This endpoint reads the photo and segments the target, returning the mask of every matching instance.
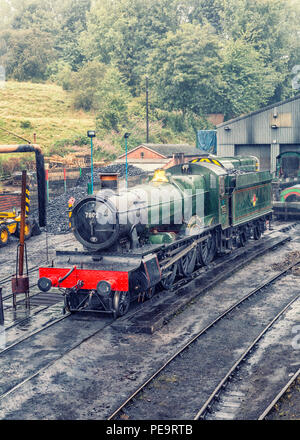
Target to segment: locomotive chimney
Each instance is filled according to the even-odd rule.
[[[107,189],[105,188],[114,189],[118,189],[118,179],[119,173],[100,173],[99,175],[100,179],[101,189]]]

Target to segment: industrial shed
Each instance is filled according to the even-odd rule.
[[[217,126],[217,156],[252,155],[256,156],[260,161],[260,169],[275,172],[276,168],[276,157],[280,154],[287,151],[300,151],[300,95],[253,112],[222,123]]]

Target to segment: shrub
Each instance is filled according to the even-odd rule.
[[[31,121],[21,121],[20,123],[20,127],[24,129],[26,129],[33,128],[30,122]]]

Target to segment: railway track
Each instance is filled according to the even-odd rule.
[[[277,394],[270,404],[265,408],[263,412],[259,415],[258,420],[262,420],[266,419],[275,406],[286,392],[289,388],[297,379],[300,375],[300,367],[287,382]]]
[[[195,270],[192,274],[187,277],[180,279],[172,285],[172,287],[168,290],[174,291],[187,284],[192,280],[196,278],[204,272],[206,272],[210,269],[216,266],[221,266],[227,259],[231,259],[238,255],[243,253],[245,249],[249,248],[249,244],[244,248],[239,248],[235,249],[230,253],[212,261],[211,263],[204,267],[201,267]],[[284,226],[278,230],[273,230],[269,231],[265,236],[267,238],[276,232],[281,232],[285,233],[297,226],[297,223],[291,223],[290,225]],[[273,248],[265,250],[263,248],[262,252],[267,252],[271,251],[278,246],[283,244],[291,238],[288,238],[284,241],[280,242]],[[256,243],[252,243],[253,247],[256,248],[261,244],[261,239]]]
[[[48,260],[40,260],[41,255],[41,251],[39,248],[37,251],[32,253],[33,254],[28,255],[28,259],[31,258],[29,259],[37,260],[38,263],[34,265],[29,268],[28,269],[29,274],[37,271],[42,264],[47,264]],[[11,267],[12,271],[12,273],[0,279],[0,286],[7,283],[11,281],[12,274],[15,270],[16,266],[16,259],[14,258],[15,259],[5,260],[2,264],[1,262],[1,266]],[[62,241],[60,241],[60,245],[65,245],[72,242],[72,238],[67,238],[66,240]],[[50,246],[56,246],[56,242],[54,244]],[[31,244],[32,247],[35,244]]]
[[[10,348],[4,353],[6,362],[2,364],[2,368],[5,372],[12,364],[12,370],[18,369],[18,365],[22,366],[22,378],[18,373],[15,379],[9,383],[14,385],[5,387],[5,383],[0,383],[0,400],[8,399],[16,392],[24,385],[35,379],[35,380],[57,362],[77,348],[86,341],[90,340],[95,336],[101,335],[101,331],[107,329],[111,323],[102,324],[101,328],[93,328],[91,332],[91,327],[89,327],[89,334],[84,335],[80,334],[81,323],[76,326],[76,315],[60,322],[55,323],[58,326],[50,326],[53,328],[45,329],[47,335],[42,331],[33,335],[29,335],[25,340],[19,342],[20,345]],[[46,354],[46,360],[40,356],[39,366],[35,363],[42,346],[47,347],[47,351],[51,352],[50,358]],[[63,335],[65,339],[72,338],[72,347],[69,340],[67,348],[64,341],[58,341],[56,334]],[[30,353],[26,357],[25,362],[20,353]],[[165,363],[165,367],[169,364],[175,356],[172,356],[171,361]],[[71,322],[66,327],[62,327],[68,322]],[[235,306],[239,307],[237,305],[243,301],[238,301]],[[105,370],[105,362],[101,365]],[[75,339],[79,338],[74,342],[74,330],[75,332]],[[0,365],[1,363],[1,352],[0,354]],[[54,335],[54,340],[50,340]],[[87,332],[86,327],[83,331]],[[98,320],[96,325],[100,324]],[[55,327],[55,333],[52,332]],[[279,273],[276,278],[281,275]],[[246,297],[242,300],[246,301]],[[184,351],[184,348],[179,351]],[[51,343],[49,345],[49,338]],[[157,374],[152,378],[154,379]],[[95,323],[91,324],[95,326]]]
[[[58,294],[48,293],[41,293],[37,288],[37,283],[30,286],[30,291],[31,307],[33,304],[33,308],[38,308],[32,315],[37,315],[37,314],[46,310],[49,305],[52,305],[59,301],[62,301],[63,299],[62,295]],[[189,277],[182,279],[178,280],[174,285],[171,290],[174,291],[179,288],[189,283],[192,279],[196,279],[197,277],[213,267],[222,265],[222,261],[226,261],[227,257],[232,258],[232,255],[227,256],[221,257],[207,266],[199,269],[193,272]],[[24,318],[17,319],[14,315],[13,322],[14,323],[10,323],[6,328],[7,329],[25,324],[30,318],[27,316]],[[12,309],[12,305],[6,303],[11,297],[12,299],[12,294],[9,294],[3,297],[4,307],[4,312],[8,312]],[[37,272],[40,265],[37,265],[30,268],[31,273]],[[246,247],[245,249],[238,249],[235,251],[238,255],[241,252],[245,252]],[[25,298],[18,301],[18,304],[21,304],[25,302]],[[62,243],[67,243],[71,241],[68,239]],[[257,246],[261,245],[259,241],[256,245]],[[42,306],[45,305],[44,307],[36,307],[38,306]],[[35,289],[33,293],[31,290]],[[279,243],[279,245],[283,243]],[[1,279],[0,282],[1,285]]]
[[[140,386],[108,417],[108,420],[114,420],[122,417],[122,414],[132,414],[128,410],[130,404],[136,404],[137,399],[146,388],[165,371],[168,366],[183,356],[185,352],[201,339],[201,337],[207,334],[220,322],[226,318],[234,311],[238,310],[240,306],[241,306],[253,297],[260,293],[269,286],[281,278],[294,267],[300,263],[300,260],[297,260],[279,273],[272,277],[262,284],[254,289],[245,296],[230,307],[221,314],[204,328],[202,329],[182,347],[174,354],[159,368]],[[205,412],[215,398],[219,398],[219,393],[226,381],[230,379],[233,373],[239,366],[248,353],[253,349],[258,341],[271,326],[299,297],[300,295],[297,295],[280,311],[272,321],[251,344],[229,371],[227,371],[223,378],[197,414],[195,419],[199,419]],[[174,418],[172,415],[170,418]]]
[[[68,353],[77,348],[83,343],[111,324],[98,321],[85,321],[81,326],[80,331],[74,329],[74,323],[69,315],[65,315],[46,326],[28,335],[24,338],[3,349],[0,353],[0,371],[7,371],[11,368],[12,373],[7,376],[3,375],[0,379],[0,401],[40,374]],[[52,333],[55,326],[56,334],[64,333],[66,337],[62,340]],[[47,347],[45,356],[41,356],[41,347]]]
[[[272,327],[276,321],[278,321],[295,302],[300,299],[300,294],[288,303],[274,318],[263,330],[244,352],[222,379],[207,400],[203,405],[194,418],[194,420],[205,419],[208,414],[208,419],[214,419],[214,403],[220,401],[222,398],[222,393],[226,388],[227,382],[233,379],[233,377],[255,348],[255,347]],[[257,419],[263,419],[270,411],[286,389],[290,385],[285,385],[279,394],[271,403],[267,408]],[[220,406],[223,408],[229,407],[225,398]],[[219,413],[221,408],[218,408]],[[251,400],[249,403],[251,406]],[[289,380],[288,384],[291,382]],[[298,372],[299,375],[299,369]]]
[[[73,350],[77,349],[82,344],[92,338],[111,325],[114,320],[111,316],[100,321],[98,317],[92,320],[90,316],[86,319],[79,318],[80,326],[76,325],[78,314],[73,315],[68,313],[35,330],[23,337],[0,350],[0,371],[5,371],[9,369],[11,363],[15,376],[11,373],[8,377],[4,375],[0,375],[0,401],[12,393],[23,385],[36,377]],[[48,354],[44,357],[40,356],[41,352],[41,347],[47,347],[45,351],[50,352],[50,360]],[[64,339],[60,339],[59,335],[64,334]],[[19,364],[21,366],[20,370],[15,366]],[[135,314],[137,310],[133,310],[131,314]],[[54,327],[56,332],[52,333]],[[10,330],[13,326],[6,329]],[[19,326],[20,320],[17,324]]]

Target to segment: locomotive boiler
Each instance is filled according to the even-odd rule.
[[[156,288],[169,289],[177,277],[187,277],[197,266],[210,264],[215,255],[230,252],[235,246],[244,246],[249,238],[259,239],[272,215],[271,173],[258,171],[258,159],[252,156],[246,157],[222,158],[209,155],[163,170],[157,170],[146,183],[118,192],[107,190],[86,197],[74,204],[71,217],[72,230],[81,247],[68,250],[57,250],[55,264],[51,267],[40,268],[40,278],[38,284],[41,290],[47,291],[54,287],[61,288],[65,296],[65,308],[69,311],[99,311],[112,313],[116,316],[124,315],[128,311],[131,301],[136,298],[151,298]]]

